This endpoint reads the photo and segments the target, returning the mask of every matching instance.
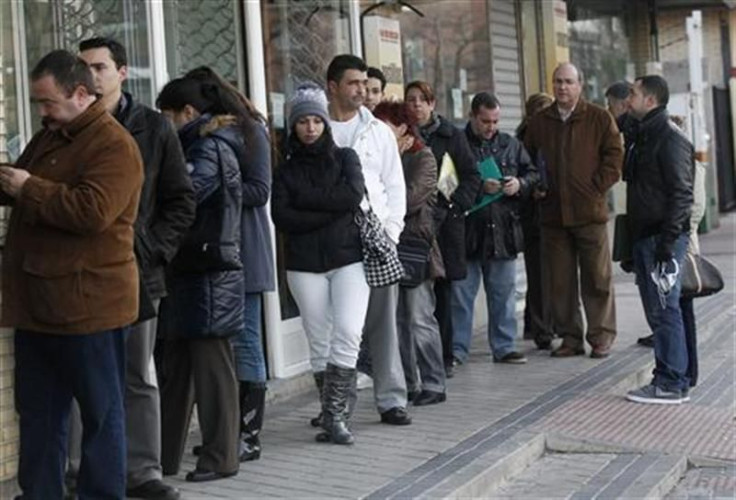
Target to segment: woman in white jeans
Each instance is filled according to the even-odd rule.
[[[285,238],[285,263],[288,285],[299,308],[310,348],[311,364],[321,393],[322,411],[321,425],[325,431],[317,436],[317,440],[350,445],[354,440],[348,426],[348,396],[355,382],[357,357],[369,299],[369,290],[363,270],[360,234],[354,218],[364,194],[364,181],[358,156],[352,149],[336,147],[330,131],[325,93],[317,86],[302,86],[290,101],[288,155],[286,161],[275,171],[272,190],[272,217],[275,225]]]

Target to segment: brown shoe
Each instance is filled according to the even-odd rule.
[[[581,356],[586,354],[584,348],[580,348],[576,349],[563,345],[557,349],[551,352],[551,357],[563,358],[566,357]]]
[[[593,346],[591,351],[590,357],[594,359],[600,359],[607,358],[610,354],[611,345],[609,344],[605,345],[601,345]]]

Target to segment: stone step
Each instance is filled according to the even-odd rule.
[[[493,490],[486,491],[483,496],[495,498],[535,498],[583,500],[595,498],[607,499],[620,498],[663,498],[677,483],[686,470],[687,462],[685,458],[671,455],[642,454],[582,453],[547,453],[511,481]]]
[[[675,488],[668,493],[665,497],[666,500],[716,499],[731,499],[736,498],[736,466],[733,465],[725,467],[713,467],[693,468],[689,470]]]

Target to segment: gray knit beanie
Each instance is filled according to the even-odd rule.
[[[329,127],[329,116],[327,108],[328,104],[326,96],[322,88],[313,83],[306,83],[299,86],[289,101],[289,109],[288,124],[289,130],[293,130],[294,124],[301,118],[308,115],[312,115],[319,116],[325,123],[326,127]]]

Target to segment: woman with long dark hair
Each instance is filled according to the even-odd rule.
[[[230,145],[240,133],[236,117],[228,113],[217,90],[191,78],[179,78],[168,83],[158,96],[157,105],[177,129],[194,187],[197,205],[195,222],[185,236],[180,249],[169,266],[169,295],[162,304],[160,322],[165,341],[163,369],[165,373],[161,394],[162,418],[162,464],[164,475],[176,474],[179,469],[188,432],[192,408],[196,401],[203,442],[195,469],[186,475],[186,480],[196,482],[214,480],[238,474],[238,441],[237,381],[229,337],[239,333],[243,327],[244,283],[240,250],[240,222],[242,207],[242,187],[237,151]]]
[[[290,102],[288,157],[275,173],[273,186],[272,215],[276,228],[285,235],[285,263],[288,285],[298,306],[309,345],[312,368],[321,391],[322,415],[320,423],[325,431],[317,436],[317,440],[350,445],[355,441],[348,425],[349,415],[348,398],[355,381],[358,352],[367,310],[370,290],[365,278],[359,229],[354,219],[364,195],[365,185],[358,156],[351,148],[337,148],[331,135],[325,94],[319,87],[308,86],[298,89]]]
[[[427,148],[415,130],[416,120],[404,103],[381,102],[374,110],[374,116],[387,123],[396,136],[403,167],[407,196],[407,207],[404,230],[401,235],[400,244],[411,239],[423,241],[429,246],[426,278],[414,287],[400,286],[397,315],[400,352],[410,400],[416,406],[435,404],[445,401],[445,374],[442,355],[442,347],[438,323],[434,315],[435,303],[434,285],[435,279],[444,277],[444,268],[436,237],[434,213],[437,202],[437,164],[431,150]]]
[[[228,138],[229,144],[236,153],[240,169],[242,185],[241,249],[245,284],[244,307],[244,324],[240,332],[231,338],[239,387],[240,431],[239,458],[241,462],[259,459],[261,452],[260,432],[263,424],[267,375],[262,342],[262,317],[263,293],[275,290],[272,238],[266,205],[269,199],[271,188],[271,169],[270,144],[265,119],[245,96],[208,67],[202,66],[188,72],[185,76],[201,82],[205,89],[217,96],[224,110],[235,118],[240,133]],[[195,446],[195,453],[200,450]]]

